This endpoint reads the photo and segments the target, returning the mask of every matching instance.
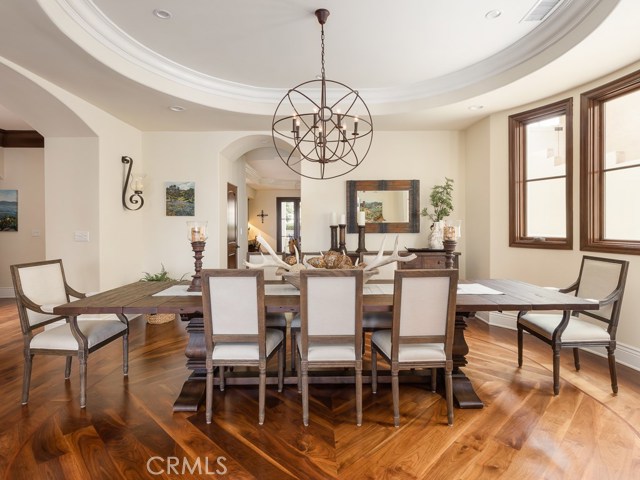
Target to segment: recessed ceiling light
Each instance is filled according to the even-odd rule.
[[[169,11],[160,9],[155,9],[154,11],[153,9],[153,13],[157,18],[164,19],[162,20],[170,19],[172,15]]]
[[[174,105],[176,106],[172,106],[168,107],[171,111],[176,112],[182,112],[186,110],[185,107],[180,106],[178,105]]]
[[[490,20],[495,19],[501,16],[502,12],[499,10],[496,9],[488,11],[485,15],[485,18]]]
[[[472,105],[468,107],[469,110],[474,111],[482,110],[485,107],[482,105]]]

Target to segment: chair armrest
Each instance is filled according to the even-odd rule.
[[[574,283],[567,287],[558,290],[562,293],[567,293],[572,292],[577,290],[579,285],[578,281],[575,281]]]
[[[54,314],[53,309],[59,305],[61,304],[44,304],[40,306],[40,313],[53,314]]]
[[[600,308],[601,307],[611,304],[619,298],[621,291],[620,289],[616,289],[609,295],[603,299],[599,301]]]
[[[86,298],[86,294],[78,291],[74,289],[70,286],[67,284],[65,284],[65,288],[66,292],[69,296],[74,297],[78,299]]]

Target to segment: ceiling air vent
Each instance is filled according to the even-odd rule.
[[[552,11],[561,3],[565,0],[539,0],[529,11],[523,18],[520,22],[535,21],[542,21],[547,18]]]

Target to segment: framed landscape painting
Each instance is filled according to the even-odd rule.
[[[166,216],[195,216],[195,182],[165,182],[166,202]]]
[[[0,231],[18,231],[18,190],[0,190]]]

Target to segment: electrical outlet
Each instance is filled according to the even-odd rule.
[[[31,234],[32,237],[40,237],[41,235],[41,231],[38,229],[32,229]]]

